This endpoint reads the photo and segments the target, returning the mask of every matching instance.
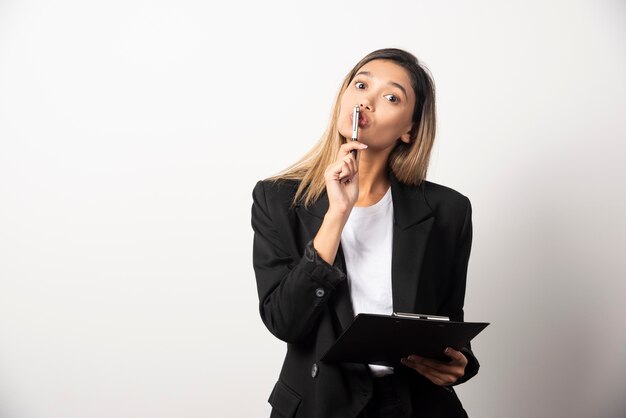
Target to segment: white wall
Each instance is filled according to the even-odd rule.
[[[250,194],[255,181],[280,170],[307,150],[323,132],[340,79],[360,57],[379,47],[395,46],[411,50],[431,68],[438,90],[439,132],[429,179],[455,188],[471,198],[474,209],[474,246],[469,268],[466,318],[493,323],[473,344],[483,366],[479,375],[458,391],[472,417],[623,417],[626,412],[626,328],[625,279],[626,145],[626,4],[622,1],[499,1],[311,2],[237,2],[116,0],[108,2],[4,0],[0,4],[0,416],[4,418],[86,418],[257,417],[268,415],[267,397],[277,377],[285,347],[264,329],[257,312],[257,297],[251,262]]]

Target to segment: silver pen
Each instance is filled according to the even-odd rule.
[[[355,105],[353,113],[353,120],[352,137],[352,141],[356,141],[358,138],[358,129],[360,113],[360,109],[359,105]],[[351,152],[355,159],[356,159],[357,155],[357,151],[356,150],[352,150]]]

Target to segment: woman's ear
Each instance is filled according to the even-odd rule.
[[[407,144],[410,144],[414,138],[414,132],[413,132],[415,124],[413,123],[407,132],[401,135],[399,139],[403,142]]]

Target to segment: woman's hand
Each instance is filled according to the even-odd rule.
[[[329,203],[329,208],[314,240],[313,244],[320,257],[329,264],[333,265],[337,254],[343,228],[358,197],[358,164],[351,152],[353,150],[362,150],[368,147],[356,141],[350,141],[340,147],[336,160],[325,169],[324,177]]]
[[[453,360],[448,363],[443,362],[415,355],[411,355],[406,358],[401,359],[401,363],[415,370],[427,378],[436,385],[444,386],[453,384],[464,375],[468,359],[460,352],[449,347],[443,352]]]
[[[357,161],[350,151],[355,150],[363,150],[368,146],[357,141],[349,141],[341,146],[335,162],[328,166],[324,175],[327,193],[329,201],[329,211],[335,211],[342,214],[348,214],[358,199],[358,165]]]

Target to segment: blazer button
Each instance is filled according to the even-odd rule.
[[[316,375],[317,377],[319,371],[318,366],[315,362],[312,366],[311,371],[311,376],[312,378],[316,378]]]
[[[315,291],[316,296],[320,298],[322,298],[325,294],[325,290],[322,288],[317,288]]]

